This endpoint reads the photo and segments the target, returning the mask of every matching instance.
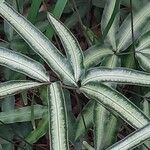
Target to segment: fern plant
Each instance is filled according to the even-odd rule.
[[[6,82],[0,84],[0,97],[3,98],[9,95],[13,95],[22,91],[38,87],[46,87],[45,90],[48,106],[34,105],[34,119],[43,118],[43,122],[39,124],[40,128],[35,129],[31,135],[25,138],[27,141],[32,144],[41,136],[47,133],[47,126],[49,126],[49,133],[50,149],[59,150],[65,150],[69,149],[69,140],[73,143],[77,149],[81,148],[77,143],[85,130],[83,122],[86,123],[86,127],[90,127],[94,119],[94,148],[83,140],[83,145],[88,149],[102,149],[115,150],[120,149],[122,150],[131,149],[143,143],[148,148],[149,143],[144,143],[150,136],[150,132],[149,117],[139,108],[120,92],[116,91],[116,84],[132,84],[142,86],[150,86],[150,74],[145,72],[121,67],[119,68],[115,68],[120,60],[119,55],[130,46],[133,42],[130,37],[131,29],[129,25],[129,16],[122,24],[118,32],[116,28],[118,26],[119,14],[114,12],[115,8],[120,9],[120,1],[116,0],[107,0],[102,20],[102,28],[105,39],[103,44],[94,46],[83,53],[77,40],[67,27],[49,13],[47,13],[47,17],[50,23],[53,27],[58,35],[65,50],[66,55],[62,54],[49,40],[49,39],[36,28],[24,17],[15,10],[8,3],[3,0],[0,0],[0,16],[6,20],[12,27],[46,63],[58,77],[59,81],[53,81],[43,65],[29,57],[22,54],[0,46],[0,64],[13,70],[23,74],[34,80],[18,80]],[[137,34],[134,40],[139,39],[139,42],[136,46],[136,58],[143,69],[149,72],[149,53],[147,48],[149,39],[147,36],[139,34],[144,23],[149,17],[149,9],[150,4],[149,4],[134,16],[134,29]],[[66,103],[71,100],[68,97],[68,92],[71,90],[75,91],[77,95],[82,93],[90,99],[89,103],[84,107],[81,117],[77,118],[75,129],[69,122],[70,112]],[[120,118],[135,129],[136,131],[121,141],[109,147],[108,147],[113,137],[108,138],[108,143],[103,143],[105,135],[105,131],[111,127],[115,128],[116,124],[116,117]],[[29,106],[5,113],[0,113],[0,120],[5,123],[31,121],[31,117],[25,118],[20,117],[25,111],[29,115],[31,114]],[[94,67],[99,64],[102,58],[105,59],[101,62],[107,67]],[[12,118],[8,120],[3,116],[10,116],[13,114]],[[147,33],[146,27],[142,33]],[[141,20],[139,22],[139,16],[143,16]],[[115,18],[110,16],[115,14]],[[38,133],[35,137],[34,132]],[[114,18],[112,22],[110,18]],[[107,131],[105,136],[108,136]],[[34,140],[32,135],[34,135]]]

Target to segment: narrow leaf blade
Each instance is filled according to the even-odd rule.
[[[110,147],[105,150],[117,150],[115,149],[127,150],[132,149],[139,145],[143,144],[144,142],[145,141],[150,138],[150,124],[147,125],[140,129],[134,132],[122,140],[116,143]]]
[[[118,32],[118,33],[117,37],[118,41],[117,47],[118,51],[122,51],[129,47],[132,43],[132,39],[131,26],[131,20],[130,16],[131,18],[130,14],[125,20],[121,26]],[[139,37],[140,33],[140,31],[147,22],[147,20],[149,17],[150,11],[149,6],[150,8],[150,3],[147,3],[146,6],[143,7],[139,12],[134,15],[133,22],[133,27],[135,35],[135,39],[137,39]]]
[[[74,36],[64,24],[59,21],[54,18],[50,13],[47,14],[48,18],[48,19],[51,24],[55,30],[59,37],[63,45],[67,55],[68,60],[70,61],[74,71],[74,75],[77,83],[80,78],[82,73],[83,67],[83,54],[80,46],[77,40]]]
[[[104,32],[113,14],[114,8],[115,10],[115,6],[116,4],[119,5],[116,3],[119,3],[119,0],[106,0],[105,6],[102,17],[101,23],[102,31]],[[108,33],[106,37],[106,39],[110,44],[115,51],[116,49],[116,36],[117,28],[119,24],[118,19],[118,15],[117,17],[115,13],[115,18],[112,23],[112,24],[109,29]]]
[[[143,127],[143,126],[148,124],[149,120],[149,118],[147,118],[141,110],[132,103],[125,97],[123,95],[112,88],[109,87],[103,84],[92,82],[94,83],[89,83],[84,86],[83,85],[80,89],[86,96],[95,100],[99,103],[103,105],[105,107],[110,110],[112,110],[115,112],[127,122],[132,126],[136,128],[138,128]]]
[[[97,82],[113,82],[125,84],[131,84],[145,86],[149,86],[150,84],[150,74],[145,72],[135,70],[131,69],[121,68],[112,69],[104,68],[95,68],[90,70],[89,70],[86,75],[82,82],[82,86],[83,85],[92,81]]]
[[[76,85],[76,83],[75,83],[72,71],[70,64],[68,63],[66,59],[57,49],[49,40],[46,36],[45,36],[26,19],[12,8],[7,2],[1,2],[0,9],[0,15],[11,24],[11,25],[29,45],[37,54],[41,56],[58,76],[65,82],[70,85],[71,84]]]
[[[94,46],[93,46],[88,49],[84,52],[84,65],[86,69],[87,67],[87,69],[91,67],[93,67],[99,64],[105,56],[110,55],[114,54],[113,53],[113,51],[111,49],[104,47],[96,45]]]
[[[24,55],[14,51],[7,49],[3,47],[0,47],[0,65],[7,67],[13,70],[24,74],[30,77],[39,81],[49,81],[49,77],[47,76],[45,68],[41,64],[30,58]]]
[[[67,150],[69,149],[68,144],[68,130],[67,119],[67,115],[65,103],[64,94],[62,90],[61,86],[59,82],[55,82],[50,85],[50,98],[48,102],[49,112],[49,135],[51,138],[51,149],[56,150]]]
[[[2,124],[2,122],[6,124],[14,123],[18,122],[22,122],[31,121],[32,117],[31,116],[31,106],[26,106],[28,107],[24,107],[12,110],[5,112],[1,112],[0,115],[0,119],[1,123],[0,124]],[[43,117],[47,112],[47,107],[45,107],[41,105],[34,105],[34,119],[39,119]]]
[[[37,87],[45,84],[42,83],[34,82],[33,81],[19,80],[14,81],[16,80],[12,81],[11,81],[0,83],[0,98],[2,98],[9,95],[13,95],[20,92],[24,90],[26,90]]]

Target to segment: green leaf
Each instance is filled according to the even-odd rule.
[[[32,0],[31,8],[30,9],[28,13],[27,19],[33,23],[33,25],[36,21],[36,18],[41,4],[42,2],[42,0]]]
[[[139,63],[140,67],[144,70],[148,72],[150,72],[150,49],[143,49],[145,50],[141,50],[141,51],[136,53],[136,57]]]
[[[85,77],[82,81],[82,85],[84,85],[92,81],[97,82],[114,82],[124,84],[131,84],[145,86],[149,86],[150,84],[150,74],[144,72],[131,69],[121,68],[112,69],[106,68],[95,68],[88,71]]]
[[[132,40],[131,25],[131,17],[129,14],[128,16],[123,23],[120,28],[118,32],[117,38],[118,40],[117,48],[119,52],[120,51],[125,50],[127,48],[132,44]],[[137,39],[141,33],[140,32],[140,31],[145,25],[148,21],[150,12],[149,6],[150,8],[150,2],[148,2],[139,12],[134,15],[133,20],[133,27],[135,35],[135,39]]]
[[[39,81],[49,81],[49,77],[47,76],[45,68],[41,64],[34,60],[24,55],[14,51],[1,47],[0,48],[0,65],[7,67],[13,70],[24,74],[30,77]]]
[[[35,143],[43,136],[47,133],[48,129],[48,121],[47,116],[45,117],[41,120],[40,121],[37,126],[37,128],[30,133],[26,138],[26,141],[30,143],[30,144],[34,144]]]
[[[57,4],[56,2],[55,7],[52,13],[58,20],[61,16],[63,12],[65,7],[68,0],[57,0]],[[48,26],[47,30],[46,31],[46,35],[49,39],[53,39],[52,38],[54,34],[54,32],[53,28]]]
[[[106,38],[107,42],[111,45],[114,50],[116,50],[117,49],[116,44],[116,33],[118,28],[119,22],[118,23],[119,19],[119,18],[117,14],[118,12],[119,7],[120,9],[120,0],[106,0],[105,7],[103,13],[101,22],[101,26],[103,34],[104,37],[106,33],[107,34]]]
[[[132,149],[144,143],[144,141],[148,140],[150,137],[150,124],[147,125],[140,129],[134,132],[122,140],[116,143],[110,147],[105,150],[127,150]]]
[[[2,124],[2,122],[6,124],[14,123],[16,122],[20,122],[31,121],[31,106],[26,106],[28,107],[24,107],[12,110],[5,112],[1,112],[0,115],[0,119],[1,123],[0,124]],[[34,119],[39,119],[43,117],[47,112],[47,107],[46,107],[39,105],[34,105]]]
[[[94,132],[95,144],[95,148],[98,150],[103,149],[107,147],[113,143],[116,139],[117,135],[117,132],[119,128],[119,126],[117,118],[107,110],[103,106],[96,102],[96,104],[94,110],[94,121],[95,127]],[[102,61],[101,65],[105,65],[103,66],[110,68],[116,68],[114,67],[119,66],[120,68],[121,62],[119,57],[115,55],[112,55],[107,57]],[[105,85],[107,85],[116,88],[116,84],[111,84],[109,83]]]
[[[143,127],[143,126],[148,124],[149,120],[150,119],[146,117],[142,111],[131,102],[124,96],[120,93],[112,88],[109,87],[103,84],[91,82],[80,88],[81,92],[83,92],[86,96],[95,100],[99,103],[101,104],[108,109],[114,111],[112,112],[116,112],[118,115],[132,126],[136,128],[138,128]]]
[[[94,136],[94,140],[95,150],[99,150],[102,147],[104,139],[106,125],[107,119],[108,121],[108,116],[109,112],[100,104],[96,102],[95,101],[94,114],[94,134],[95,132]]]
[[[55,30],[59,37],[66,52],[68,60],[69,60],[73,68],[74,74],[74,75],[76,82],[78,82],[81,76],[83,68],[83,54],[80,46],[77,40],[74,36],[64,24],[57,20],[49,13],[48,12],[48,17],[49,21]]]
[[[135,54],[141,68],[146,71],[150,72],[150,32],[148,32],[140,38],[138,44],[136,46],[136,52]]]
[[[65,100],[64,94],[61,87],[60,82],[55,82],[50,85],[50,98],[48,102],[49,112],[48,111],[49,123],[49,134],[51,141],[50,140],[51,148],[51,149],[56,150],[69,150],[68,133],[67,116],[67,114]]]
[[[14,81],[16,80],[11,80],[11,81],[0,83],[0,98],[2,98],[9,95],[13,95],[20,92],[24,90],[26,90],[37,87],[45,84],[37,82],[22,80],[18,80]]]
[[[94,150],[94,148],[85,141],[83,141],[83,146],[88,150]]]
[[[93,122],[93,117],[94,105],[94,101],[89,101],[84,107],[80,113],[77,118],[77,120],[76,127],[77,125],[75,139],[77,140],[80,136],[84,134],[86,131],[87,130],[92,126]]]
[[[71,68],[70,64],[68,63],[66,59],[57,49],[49,40],[48,38],[47,38],[36,28],[26,19],[21,15],[16,12],[7,2],[2,2],[0,6],[0,14],[3,18],[7,20],[20,36],[22,36],[24,39],[34,51],[42,57],[57,75],[67,84],[76,85]]]
[[[113,54],[113,51],[111,49],[97,45],[93,46],[88,49],[84,52],[84,64],[85,68],[89,68],[95,66],[99,64],[105,56]]]
[[[121,61],[120,57],[116,56],[118,55],[112,54],[114,55],[110,55],[106,57],[105,57],[101,64],[101,66],[106,66],[104,67],[113,68],[111,69],[118,67],[122,66],[121,65]]]

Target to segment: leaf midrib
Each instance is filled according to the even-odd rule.
[[[28,34],[29,34],[32,39],[43,49],[46,51],[44,52],[49,52],[39,43],[41,42],[36,41],[33,37],[28,31],[29,30],[24,30],[26,29],[22,28],[22,25],[21,27],[20,25],[15,19],[15,17],[14,19],[12,15],[8,13],[8,16],[9,15],[12,17],[15,22],[19,25],[23,31],[24,31]],[[61,67],[53,57],[51,57],[54,62],[56,63],[60,70],[62,70],[64,73],[65,71],[65,74],[74,82],[72,83],[76,83],[73,81],[75,80],[71,78],[73,77],[69,77],[71,76],[62,68],[64,67]],[[39,55],[49,64],[43,56],[42,57],[40,53]],[[5,13],[7,14],[7,11],[6,13],[5,9],[2,8],[4,7],[1,7]],[[22,37],[24,37],[20,34],[18,30],[18,34]],[[15,27],[14,28],[17,30]],[[5,18],[5,17],[4,16],[4,18]],[[6,18],[6,20],[7,20],[7,19]],[[9,21],[8,20],[8,22],[9,22]],[[24,39],[25,38],[23,38],[23,39]],[[27,41],[27,43],[28,43],[28,42]],[[30,45],[30,44],[29,43],[29,45]],[[38,53],[39,53],[39,52],[38,51]],[[49,56],[49,53],[48,54]],[[50,56],[51,56],[51,55],[50,54]],[[51,65],[50,64],[50,66],[51,66]]]
[[[26,85],[17,85],[15,87],[13,87],[14,85],[11,86],[10,88],[4,89],[3,90],[0,90],[0,95],[2,95],[2,93],[5,93],[6,92],[6,93],[9,93],[11,91],[11,89],[14,89],[13,91],[19,88],[24,88],[30,86],[36,87],[41,85],[44,85],[39,83],[38,85],[34,85],[34,83],[26,83]],[[25,84],[25,83],[20,83],[18,82],[18,84]],[[0,89],[3,87],[0,87]],[[32,88],[32,87],[29,87],[29,88]],[[7,85],[4,85],[7,86]],[[10,85],[9,86],[10,86]],[[12,87],[12,88],[11,87]],[[19,90],[18,90],[19,91]],[[6,91],[7,91],[7,92]],[[17,91],[16,91],[17,92]],[[14,93],[14,92],[13,93]],[[1,96],[0,97],[1,97]]]
[[[61,143],[61,137],[59,133],[61,133],[60,130],[60,124],[58,114],[60,114],[58,107],[59,104],[57,102],[57,95],[56,97],[57,94],[55,92],[55,88],[53,84],[52,85],[54,96],[54,101],[56,105],[53,105],[56,107],[56,111],[59,113],[56,113],[56,117],[57,123],[56,121],[57,125],[57,129],[56,130],[58,138],[58,141],[59,145],[58,143],[59,147],[58,145],[59,149],[60,150],[61,150],[61,145],[62,141]],[[57,131],[58,128],[58,133]]]
[[[81,83],[84,85],[84,84],[88,83],[88,82],[93,80],[94,82],[95,80],[92,79],[97,79],[101,78],[101,77],[102,76],[102,79],[102,80],[99,81],[107,81],[109,82],[113,81],[123,82],[130,83],[126,81],[119,81],[116,79],[121,79],[119,78],[126,80],[124,78],[132,80],[132,79],[135,80],[139,80],[139,78],[136,78],[136,74],[134,77],[129,78],[128,75],[122,75],[124,76],[118,75],[117,76],[114,74],[108,74],[110,75],[106,74],[104,74],[100,75],[91,77],[83,81],[85,82]],[[108,80],[106,77],[112,77],[111,78],[111,80],[109,81],[108,81]],[[145,83],[142,84],[149,85],[150,83],[145,82]],[[146,80],[140,77],[140,80],[144,81]],[[132,83],[133,83],[135,82],[130,82]],[[103,76],[105,76],[105,79],[104,77]]]
[[[122,39],[122,40],[118,46],[118,51],[116,52],[120,51],[120,47],[122,47],[122,45],[124,42],[125,41],[126,43],[126,40],[123,39],[127,39],[126,38],[129,34],[131,30],[131,28],[128,33],[127,31],[125,35]],[[137,23],[141,21],[139,18],[141,18],[141,15],[136,19],[138,20],[134,23],[134,27],[135,27]],[[149,8],[147,9],[146,10],[145,12],[147,12],[143,14],[145,15],[142,15],[142,17],[145,17],[148,13],[149,11],[146,11],[149,10]]]
[[[78,65],[74,65],[72,62],[72,66],[75,68],[74,72],[76,81],[77,79],[78,67],[79,69],[80,71],[80,67],[77,66],[80,66],[78,64],[78,60],[76,56],[71,42],[70,41],[69,39],[68,41],[68,36],[65,36],[65,35],[62,29],[61,28],[57,29],[61,31],[61,35],[62,33],[63,35],[66,39],[70,45],[72,50],[73,55],[75,59],[74,58],[75,64],[76,64]],[[56,26],[54,25],[53,24],[54,28],[56,28],[58,27],[54,27]],[[66,45],[65,43],[66,47],[68,47],[67,44]],[[58,23],[60,23],[62,25],[59,21]],[[65,30],[67,30],[66,27]],[[58,32],[57,32],[58,34],[60,33]],[[69,53],[68,51],[67,53]],[[72,39],[72,36],[71,37]],[[78,48],[78,50],[79,50],[79,49]],[[68,59],[69,59],[69,58],[68,57]],[[71,61],[72,61],[72,60],[71,59]]]
[[[0,54],[0,57],[5,59],[19,64],[25,67],[25,68],[30,69],[35,72],[42,77],[44,78],[42,79],[46,79],[44,80],[48,81],[41,73],[36,71],[35,69],[30,67],[30,66],[31,65],[27,66],[23,63],[21,63],[12,59],[10,59],[6,57],[3,56],[3,58]],[[19,69],[21,73],[23,72],[25,71],[23,71],[20,69]],[[26,76],[27,75],[29,74],[25,72]],[[32,77],[31,74],[30,76]],[[4,63],[4,65],[5,65],[5,64]],[[6,63],[6,65],[7,65],[7,64]],[[13,68],[13,70],[14,70],[14,69]]]
[[[84,89],[84,88],[88,90],[90,90],[93,91],[94,93],[96,93],[96,94],[98,93],[104,97],[105,97],[115,103],[116,105],[120,106],[122,109],[125,110],[126,112],[128,112],[129,115],[136,119],[135,120],[137,120],[142,126],[146,125],[142,123],[140,120],[138,120],[135,116],[132,115],[132,113],[129,112],[128,110],[125,109],[120,105],[111,99],[114,100],[109,97],[107,95],[105,95],[99,92],[99,91],[97,91],[85,86],[85,87],[82,87]],[[135,124],[132,124],[132,125],[134,125],[134,127],[136,127],[137,128],[137,126]],[[94,98],[99,103],[100,103],[99,101]],[[122,114],[119,112],[119,114]],[[136,111],[136,108],[135,108]],[[122,115],[119,115],[122,116]],[[122,117],[125,118],[125,117]],[[131,124],[131,123],[130,123]]]

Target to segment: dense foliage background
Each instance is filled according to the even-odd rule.
[[[149,0],[117,0],[113,2],[110,0],[10,0],[5,0],[17,11],[24,16],[34,25],[44,33],[65,56],[65,51],[60,39],[50,24],[47,18],[47,11],[51,12],[54,16],[66,25],[72,32],[79,42],[86,59],[85,68],[102,66],[108,68],[123,67],[146,72],[150,72],[150,28],[149,24],[150,12],[149,8],[150,4]],[[46,115],[47,113],[47,94],[46,85],[38,88],[30,90],[26,90],[13,96],[1,97],[0,106],[0,149],[6,150],[23,149],[48,150],[50,143],[48,133],[48,120]],[[135,130],[113,112],[109,113],[105,113],[104,118],[99,118],[98,114],[103,109],[98,106],[91,100],[86,97],[77,90],[63,84],[63,88],[68,89],[64,92],[66,97],[69,131],[70,149],[92,149],[90,146],[98,145],[95,149],[99,149],[98,144],[101,144],[101,149],[105,149],[109,146],[118,141],[123,139]],[[0,18],[0,46],[11,49],[14,51],[19,52],[28,56],[43,64],[51,78],[51,82],[58,81],[58,77],[43,60],[36,54],[7,21]],[[120,84],[115,84],[110,82],[106,84],[112,87],[124,95],[133,103],[142,110],[149,118],[150,114],[149,102],[150,96],[149,87],[145,87],[137,85],[128,84],[124,85]],[[31,78],[5,67],[4,63],[0,68],[0,81],[3,82],[11,80],[25,80]],[[136,149],[150,149],[149,143],[135,148]],[[94,129],[97,120],[105,123],[99,128]],[[95,139],[95,134],[102,133],[105,135],[99,135],[97,142]],[[83,141],[90,143],[83,148]],[[98,140],[103,142],[102,143],[97,143]],[[117,48],[115,43],[119,43]],[[81,85],[80,81],[78,81],[78,85]],[[95,129],[100,130],[95,133]],[[108,4],[112,2],[112,6]]]

